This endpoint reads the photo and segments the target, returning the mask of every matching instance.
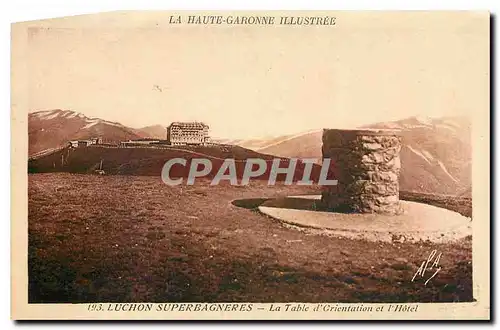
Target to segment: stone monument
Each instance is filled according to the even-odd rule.
[[[396,130],[374,129],[358,129],[354,130],[324,129],[322,138],[323,142],[322,150],[323,158],[330,158],[338,184],[334,186],[325,186],[321,197],[322,203],[328,210],[340,212],[371,213],[394,215],[402,212],[399,200],[399,178],[401,165],[400,161],[401,137]]]

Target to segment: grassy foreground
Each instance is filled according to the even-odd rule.
[[[439,244],[377,243],[315,235],[307,235],[251,210],[231,205],[234,199],[271,197],[313,193],[318,188],[298,186],[268,186],[263,182],[252,182],[248,187],[236,187],[228,185],[210,186],[208,180],[192,186],[167,187],[158,176],[101,176],[61,173],[29,174],[29,244],[28,257],[29,279],[29,303],[58,302],[274,302],[442,302],[472,301],[472,255],[470,238],[454,244]],[[425,285],[433,270],[411,281],[414,274],[433,249],[443,254],[440,260],[441,271]]]

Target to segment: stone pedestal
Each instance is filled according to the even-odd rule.
[[[392,215],[401,213],[399,198],[399,184],[401,139],[397,131],[376,129],[348,130],[327,129],[323,130],[323,145],[322,150],[323,158],[330,158],[335,178],[339,181],[337,186],[325,186],[322,195],[322,204],[330,210],[341,212],[372,213],[388,214]]]

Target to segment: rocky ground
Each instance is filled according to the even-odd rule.
[[[472,300],[472,254],[470,237],[454,244],[409,243],[378,243],[309,234],[290,228],[251,209],[236,206],[230,202],[236,199],[259,198],[318,193],[317,188],[298,186],[268,186],[263,182],[253,182],[249,187],[236,187],[227,185],[211,186],[206,181],[190,186],[167,187],[158,177],[122,176],[102,176],[49,173],[29,175],[29,302],[194,302],[246,302],[443,302]],[[411,280],[433,249],[442,254],[439,260],[440,272],[425,285],[436,269],[427,271]]]

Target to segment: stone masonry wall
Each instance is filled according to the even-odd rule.
[[[325,129],[323,133],[323,158],[330,158],[334,167],[335,179],[339,180],[337,186],[325,186],[322,195],[322,202],[329,210],[343,212],[397,214],[401,212],[399,200],[399,186],[401,138],[395,131],[383,130],[347,130]]]

